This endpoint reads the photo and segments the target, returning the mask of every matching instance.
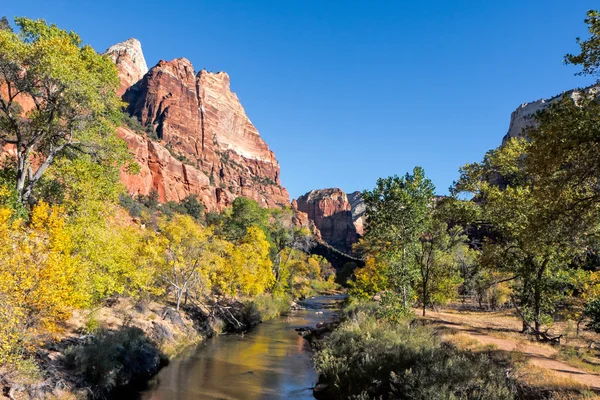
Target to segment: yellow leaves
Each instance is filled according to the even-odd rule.
[[[21,220],[10,223],[11,213],[7,208],[0,209],[0,240],[11,245],[3,246],[0,255],[0,325],[3,333],[0,337],[0,347],[5,354],[18,343],[32,343],[59,330],[59,324],[70,316],[72,308],[80,306],[86,297],[82,289],[82,277],[70,252],[72,244],[69,236],[65,231],[60,208],[41,203],[33,209],[30,226],[26,226]]]
[[[211,228],[205,228],[198,224],[189,216],[175,215],[171,221],[161,221],[161,235],[165,240],[165,255],[161,275],[166,284],[170,286],[177,298],[185,294],[202,297],[215,293],[232,296],[241,295],[253,296],[262,293],[271,286],[274,280],[271,261],[269,255],[270,245],[264,232],[258,227],[251,225],[237,246],[217,236]]]
[[[80,270],[84,273],[91,302],[96,302],[113,295],[121,295],[138,296],[144,293],[159,293],[156,284],[156,279],[158,263],[158,254],[162,255],[164,247],[154,233],[143,231],[137,227],[125,226],[117,226],[109,220],[101,219],[77,218],[72,220],[68,228],[74,242],[74,247],[73,251],[77,258]]]
[[[255,296],[263,292],[273,284],[274,280],[274,276],[272,272],[272,263],[269,254],[270,245],[263,230],[256,226],[252,226],[247,229],[246,235],[242,238],[242,245],[234,247],[234,258],[238,260],[237,268],[241,271],[239,285],[239,289],[243,294]]]
[[[369,257],[366,261],[364,267],[358,269],[354,271],[355,279],[356,280],[348,282],[351,288],[350,292],[353,297],[366,299],[388,288],[388,280],[387,276],[389,268],[388,265],[373,257]]]

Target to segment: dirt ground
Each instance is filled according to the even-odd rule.
[[[442,335],[457,335],[456,338],[464,343],[471,341],[480,345],[507,352],[519,352],[528,361],[527,365],[534,367],[530,370],[551,371],[551,381],[556,384],[571,388],[575,388],[579,385],[600,393],[600,374],[591,370],[595,369],[600,372],[600,368],[581,368],[571,365],[575,363],[561,360],[560,348],[567,344],[554,345],[539,343],[520,333],[521,323],[519,319],[507,312],[492,312],[462,311],[450,309],[435,312],[430,310],[424,318],[431,321],[434,325],[443,329]],[[597,342],[593,333],[585,332],[578,338],[567,339],[568,345],[587,348],[591,342]],[[555,324],[552,329],[554,334],[564,333],[571,327],[566,324]],[[449,341],[453,341],[451,337],[447,337]]]

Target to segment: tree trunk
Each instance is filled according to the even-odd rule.
[[[427,279],[424,279],[423,282],[423,288],[422,286],[423,294],[423,305],[422,314],[424,318],[426,315],[426,311],[428,300],[428,295],[427,288],[428,284]]]
[[[539,339],[539,335],[541,326],[541,315],[542,287],[542,283],[543,275],[545,271],[547,265],[548,259],[546,258],[538,270],[536,276],[536,280],[534,284],[534,327],[537,339]]]
[[[179,291],[177,295],[177,301],[176,310],[179,311],[180,309],[181,300],[183,295],[183,291]]]

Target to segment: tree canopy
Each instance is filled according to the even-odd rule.
[[[92,157],[95,162],[107,165],[120,165],[129,157],[123,141],[117,138],[115,129],[121,118],[121,103],[115,92],[119,84],[116,67],[107,56],[99,55],[89,45],[83,45],[79,35],[48,24],[43,20],[33,20],[26,18],[16,18],[17,33],[7,29],[0,30],[0,145],[14,145],[16,157],[8,167],[14,170],[14,187],[19,201],[26,204],[31,202],[34,189],[52,164],[59,158],[75,159],[84,156]]]

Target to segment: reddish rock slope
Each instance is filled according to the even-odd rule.
[[[348,197],[341,189],[335,188],[329,189],[313,190],[297,199],[297,209],[301,212],[307,214],[309,220],[313,221],[321,236],[324,241],[338,250],[347,254],[352,254],[352,245],[357,242],[362,233],[362,214],[357,211],[356,226],[353,217],[353,209]],[[353,193],[353,199],[356,205],[362,204],[362,202],[357,194]],[[357,226],[361,233],[357,232]]]
[[[289,193],[280,184],[280,168],[275,156],[246,115],[244,110],[236,95],[230,89],[230,78],[225,72],[213,73],[202,70],[197,75],[189,59],[181,58],[170,61],[161,61],[139,80],[135,80],[141,63],[133,63],[129,60],[140,60],[141,46],[132,58],[121,43],[110,48],[118,50],[119,57],[113,57],[120,72],[122,86],[129,85],[123,97],[129,104],[127,111],[155,133],[158,139],[154,140],[125,128],[119,130],[141,167],[140,175],[121,174],[123,181],[131,194],[147,194],[153,189],[158,191],[161,201],[180,200],[190,194],[197,194],[211,211],[229,205],[238,195],[256,200],[263,207],[275,207],[289,204]]]

